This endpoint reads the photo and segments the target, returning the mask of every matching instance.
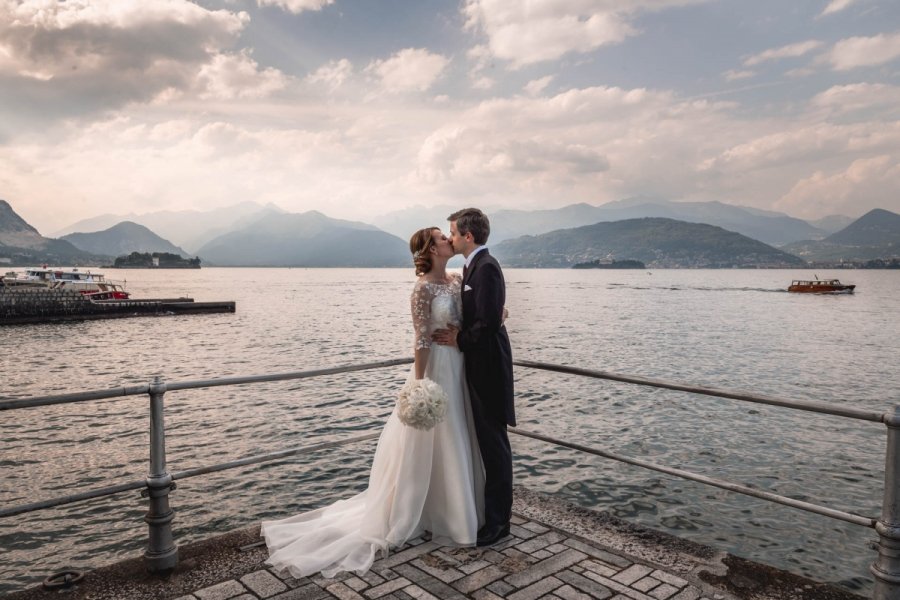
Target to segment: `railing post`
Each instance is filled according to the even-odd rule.
[[[876,530],[879,535],[879,541],[877,545],[878,557],[870,568],[875,580],[873,599],[878,600],[900,600],[900,488],[900,414],[900,406],[895,406],[893,411],[884,414],[884,421],[888,428],[884,483],[883,505],[881,518],[876,524]]]
[[[161,377],[156,376],[149,386],[150,406],[150,468],[145,495],[149,497],[149,509],[144,519],[149,527],[149,545],[144,554],[145,565],[150,572],[164,575],[170,573],[178,563],[178,550],[174,542],[171,527],[175,512],[170,508],[168,497],[170,490],[174,488],[173,479],[166,469],[165,436],[163,402],[166,386]]]

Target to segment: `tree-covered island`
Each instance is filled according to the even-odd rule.
[[[121,256],[116,258],[112,267],[115,268],[146,268],[150,269],[157,268],[173,269],[178,268],[200,268],[201,261],[199,257],[191,258],[185,258],[176,254],[164,252],[143,253],[137,252],[133,252],[126,256]]]

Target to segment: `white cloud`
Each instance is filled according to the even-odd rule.
[[[891,34],[881,34],[871,37],[854,37],[841,40],[835,44],[828,56],[833,69],[841,71],[860,67],[875,66],[890,62],[900,56],[900,32]]]
[[[862,113],[864,118],[869,119],[877,114],[884,118],[892,119],[900,118],[900,87],[886,84],[857,83],[853,84],[834,86],[825,91],[818,94],[810,101],[813,106],[822,108],[833,114],[844,114],[854,112]]]
[[[882,208],[892,205],[896,189],[900,189],[900,162],[895,155],[881,155],[868,158],[855,160],[844,170],[830,174],[818,170],[810,176],[797,182],[790,191],[778,200],[775,207],[795,215],[811,218],[824,214],[847,214],[854,215],[866,212],[875,208]]]
[[[809,41],[800,42],[773,49],[770,49],[746,58],[743,63],[746,67],[755,66],[764,62],[786,58],[800,57],[822,46],[823,42],[815,40],[807,40]]]
[[[463,9],[469,28],[483,31],[488,38],[488,45],[493,56],[509,61],[514,68],[559,58],[570,52],[585,53],[606,45],[619,43],[638,32],[631,22],[636,14],[703,2],[707,0],[633,0],[627,3],[610,0],[543,0],[535,2],[523,2],[519,0],[467,0]]]
[[[832,0],[825,8],[819,16],[824,16],[842,11],[858,1],[859,0]]]
[[[287,86],[288,78],[275,68],[259,70],[258,65],[246,51],[236,54],[220,54],[213,57],[211,62],[201,67],[197,80],[201,87],[200,98],[208,99],[262,98]]]
[[[754,77],[757,74],[753,71],[749,70],[729,70],[724,73],[725,80],[732,81],[750,78]]]
[[[298,14],[306,10],[317,11],[328,5],[333,4],[334,0],[257,0],[258,6],[276,6],[293,13]]]
[[[388,59],[375,61],[366,68],[367,72],[374,73],[379,78],[384,89],[389,92],[425,91],[431,87],[441,75],[450,60],[439,54],[434,54],[425,49],[418,49],[408,48],[398,52]]]
[[[305,79],[312,84],[322,84],[332,91],[340,87],[350,78],[353,73],[353,67],[351,62],[346,59],[341,59],[337,61],[331,61],[318,69]]]
[[[246,13],[207,10],[193,3],[182,0],[155,0],[151,3],[128,0],[71,0],[62,2],[27,0],[23,2],[0,2],[0,86],[5,92],[5,109],[16,112],[22,118],[35,114],[48,121],[60,115],[79,115],[117,107],[133,102],[147,102],[166,90],[190,90],[202,67],[212,64],[220,52],[232,45],[248,22]]]
[[[524,88],[526,93],[532,96],[535,96],[539,94],[551,83],[555,76],[550,75],[541,78],[529,81]]]

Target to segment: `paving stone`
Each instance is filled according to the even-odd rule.
[[[465,594],[469,594],[476,590],[487,586],[497,580],[501,579],[509,574],[507,570],[495,565],[490,565],[459,580],[454,583],[453,587]]]
[[[402,577],[398,577],[390,581],[387,581],[364,592],[365,596],[374,599],[380,598],[405,587],[411,583],[410,581]]]
[[[569,538],[561,542],[565,545],[574,548],[610,565],[613,565],[624,569],[634,563],[624,558],[603,550],[594,546],[572,538]]]
[[[184,595],[186,596],[182,596],[175,599],[173,600],[196,600],[196,597],[192,595]]]
[[[480,589],[471,594],[472,598],[476,600],[504,600],[502,596],[499,596],[488,590],[485,587],[484,589]]]
[[[392,594],[401,600],[414,600],[413,597],[408,594],[405,590],[399,590],[395,592]]]
[[[369,587],[369,584],[362,580],[357,577],[351,577],[344,581],[343,583],[355,591],[359,592],[361,590]]]
[[[656,570],[651,573],[654,578],[678,588],[682,588],[688,585],[687,581],[664,571]]]
[[[563,585],[562,581],[556,578],[551,576],[542,579],[508,596],[506,600],[535,600]]]
[[[261,570],[246,575],[240,578],[240,582],[261,598],[268,598],[288,589],[286,585],[266,570]]]
[[[393,580],[398,577],[397,573],[388,568],[384,568],[386,569],[381,569],[377,571],[378,575],[379,575],[387,581]]]
[[[564,600],[592,600],[592,596],[579,591],[569,585],[564,585],[554,591],[554,595]]]
[[[383,578],[376,573],[371,570],[359,577],[366,582],[371,586],[375,586],[379,585],[384,582],[384,578]]]
[[[471,562],[460,564],[457,568],[461,571],[467,575],[479,570],[492,564],[486,560],[476,560]]]
[[[550,576],[557,571],[564,569],[583,560],[586,555],[574,549],[570,549],[560,554],[544,560],[532,565],[527,569],[519,573],[510,576],[505,580],[510,584],[516,587],[522,587],[533,583],[544,577]]]
[[[491,546],[491,548],[497,551],[502,551],[506,549],[516,545],[522,542],[522,538],[512,535],[510,537],[506,538],[499,542]]]
[[[244,593],[248,590],[236,580],[230,580],[193,592],[201,600],[224,600],[231,599]]]
[[[646,576],[630,584],[630,588],[631,587],[645,593],[659,586],[661,583],[660,581],[650,576]]]
[[[465,597],[453,588],[410,564],[401,564],[394,567],[397,572],[411,581],[421,588],[442,600],[463,600]]]
[[[612,579],[627,586],[644,577],[654,570],[653,569],[643,565],[635,564],[612,577]]]
[[[399,592],[405,593],[416,600],[441,600],[422,588],[416,585],[410,585]]]
[[[565,539],[565,536],[555,531],[550,531],[517,545],[516,548],[523,552],[531,553],[561,541]]]
[[[667,583],[663,583],[649,593],[650,596],[658,600],[668,600],[680,591],[678,588]]]
[[[341,600],[363,600],[365,598],[341,582],[330,584],[325,590]]]
[[[542,560],[550,557],[555,554],[545,549],[532,553],[533,557],[539,560]]]
[[[619,593],[616,597],[620,596],[632,600],[655,600],[649,596],[613,580],[589,571],[585,571],[584,576],[597,582],[613,591]]]
[[[273,597],[267,600],[320,600],[326,598],[333,598],[330,594],[315,584],[307,581],[305,584]]]
[[[557,574],[556,577],[580,592],[601,600],[608,598],[614,593],[607,587],[593,580],[567,570]]]
[[[687,587],[678,594],[671,599],[674,600],[697,600],[701,597],[701,593],[698,588],[691,587]]]
[[[519,525],[527,521],[523,518],[517,515],[513,514],[511,517],[510,522],[511,524],[515,524]]]
[[[526,529],[520,526],[511,524],[510,527],[510,534],[523,540],[531,539],[537,535],[536,533]]]
[[[545,550],[554,554],[560,553],[566,550],[568,546],[558,543],[547,547]]]
[[[496,594],[503,597],[507,596],[511,592],[515,590],[515,588],[507,583],[503,581],[497,581],[487,586],[487,589]]]
[[[492,548],[489,548],[482,553],[482,559],[490,562],[496,564],[506,559],[507,555],[501,553],[497,551]]]
[[[381,559],[373,564],[373,569],[393,568],[397,565],[407,562],[417,557],[427,553],[439,547],[438,544],[429,541],[414,546],[400,552],[395,553],[383,559]]]
[[[427,560],[433,556],[429,555],[410,561],[411,564],[446,583],[450,583],[462,578],[466,575],[458,570],[449,566],[449,563],[441,562],[441,559],[435,560]]]
[[[578,564],[586,569],[605,577],[612,577],[619,571],[603,563],[589,559]]]
[[[254,594],[247,593],[233,598],[232,600],[258,600],[257,596],[252,595]]]
[[[520,525],[524,528],[537,534],[541,534],[549,531],[549,528],[539,523],[532,521],[528,521]]]

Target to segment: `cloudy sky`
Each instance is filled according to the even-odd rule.
[[[334,217],[365,220],[379,214],[416,205],[447,204],[531,209],[585,202],[596,204],[641,195],[677,200],[716,200],[814,219],[835,213],[856,217],[876,206],[900,212],[900,2],[893,0],[175,0],[0,0],[0,197],[45,234],[96,214],[215,208],[250,199],[296,212],[315,209]]]

